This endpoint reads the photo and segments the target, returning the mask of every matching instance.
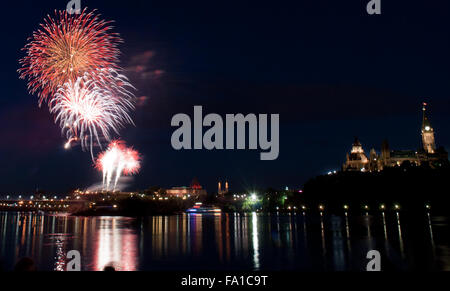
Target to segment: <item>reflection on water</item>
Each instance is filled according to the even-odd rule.
[[[137,263],[138,257],[137,250],[137,235],[130,230],[126,229],[120,227],[120,222],[118,218],[112,217],[114,218],[101,218],[99,221],[99,228],[97,231],[97,238],[95,242],[95,265],[94,270],[101,270],[108,265],[113,265],[116,269],[132,271],[137,269]]]
[[[258,233],[258,220],[257,215],[258,214],[254,213],[252,215],[252,236],[253,256],[254,269],[258,270],[260,269],[259,256],[259,252]],[[288,225],[291,226],[291,225],[292,224]]]
[[[404,244],[402,235],[400,219],[399,212],[396,212],[397,222],[398,234],[399,238],[400,252],[403,259],[405,257],[404,248]]]
[[[139,219],[120,217],[75,217],[64,215],[48,215],[29,213],[0,212],[0,268],[11,269],[18,258],[28,256],[34,259],[39,270],[65,270],[67,263],[66,255],[69,250],[78,250],[81,254],[82,270],[101,270],[109,264],[120,270],[222,270],[364,270],[368,261],[365,257],[369,250],[376,249],[382,254],[382,269],[405,270],[450,270],[450,249],[448,217],[434,217],[428,213],[409,217],[404,213],[382,211],[357,215],[347,212],[340,215],[332,215],[325,212],[313,214],[308,212],[285,214],[217,214],[213,215],[189,214],[170,216],[158,216]]]

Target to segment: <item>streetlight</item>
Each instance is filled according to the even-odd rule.
[[[385,210],[385,204],[381,204],[380,207],[381,210]]]
[[[346,210],[350,209],[348,208],[350,207],[346,204],[342,207]]]

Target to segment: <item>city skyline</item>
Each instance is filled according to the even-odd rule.
[[[174,8],[166,4],[140,3],[123,6],[101,1],[91,3],[105,18],[115,20],[115,29],[123,37],[121,64],[137,91],[138,105],[133,117],[137,126],[121,131],[121,136],[143,154],[141,173],[127,181],[130,190],[156,185],[167,188],[178,185],[186,185],[196,176],[210,192],[216,189],[217,178],[227,177],[237,191],[260,187],[299,187],[311,177],[339,169],[351,140],[357,135],[366,144],[377,144],[386,137],[393,148],[415,148],[419,141],[417,135],[421,122],[416,108],[424,100],[430,103],[438,144],[448,147],[450,143],[449,101],[450,89],[446,85],[449,75],[449,40],[439,36],[448,21],[413,5],[402,12],[403,22],[393,15],[382,15],[376,20],[354,10],[360,8],[348,3],[331,3],[327,11],[317,4],[290,4],[281,8],[273,23],[267,23],[264,16],[272,15],[270,6],[262,5],[260,15],[248,22],[254,7],[248,3],[237,8],[234,4],[225,5],[219,9],[205,2],[202,10],[185,3]],[[36,97],[27,93],[26,84],[17,75],[17,60],[24,55],[20,50],[38,23],[54,9],[64,9],[66,3],[50,1],[22,12],[20,22],[10,13],[0,20],[4,29],[12,23],[17,27],[14,34],[6,33],[2,53],[6,57],[0,74],[4,90],[0,110],[0,151],[3,164],[0,174],[3,178],[2,192],[19,193],[30,192],[37,188],[53,192],[65,192],[78,188],[87,188],[101,182],[101,174],[94,170],[89,156],[78,147],[66,150],[59,129],[45,108],[38,108]],[[194,105],[201,105],[209,112],[220,114],[280,113],[280,154],[276,161],[259,161],[257,151],[174,151],[170,144],[171,127],[170,120],[176,113],[190,113]],[[14,12],[21,8],[18,3],[8,3],[6,9]],[[401,4],[391,4],[385,9],[404,9]],[[231,14],[235,16],[233,22],[224,21]],[[445,11],[446,3],[442,8],[434,11]],[[417,20],[418,12],[423,17]]]
[[[381,150],[377,152],[373,146],[370,150],[369,156],[366,155],[362,145],[356,136],[350,152],[346,157],[346,160],[342,167],[342,171],[366,171],[373,172],[380,171],[387,167],[402,166],[404,162],[416,166],[423,166],[427,165],[432,168],[437,168],[448,164],[448,153],[443,146],[437,146],[435,138],[434,129],[430,121],[429,111],[427,113],[427,103],[423,101],[422,108],[422,121],[420,134],[422,138],[421,146],[415,148],[396,150],[392,150],[389,146],[389,142],[386,138],[381,144]]]

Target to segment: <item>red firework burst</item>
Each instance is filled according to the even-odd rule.
[[[140,162],[142,158],[139,152],[131,147],[127,147],[124,141],[120,140],[113,140],[109,145],[106,151],[99,154],[96,162],[94,166],[97,169],[101,171],[108,171],[112,172],[118,170],[125,175],[132,175],[138,173],[140,169]]]
[[[127,149],[125,153],[126,164],[125,162],[124,173],[126,175],[131,175],[135,174],[139,172],[141,166],[140,165],[141,157],[138,151],[135,150],[131,148],[127,148]]]
[[[71,15],[64,11],[55,11],[55,18],[48,16],[41,28],[34,32],[32,37],[28,39],[29,43],[22,49],[26,51],[26,56],[19,61],[21,65],[19,71],[21,79],[28,79],[28,89],[32,94],[37,93],[39,100],[39,105],[57,91],[58,86],[62,85],[69,81],[75,82],[77,78],[86,73],[95,74],[97,70],[119,69],[117,64],[119,52],[118,45],[122,41],[117,33],[111,33],[112,28],[111,21],[102,20],[92,11],[87,13],[85,8],[80,15]]]

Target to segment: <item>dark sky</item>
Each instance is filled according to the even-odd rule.
[[[370,16],[364,11],[368,0],[350,1],[325,0],[267,1],[82,1],[82,5],[97,9],[107,20],[115,20],[115,29],[125,41],[121,46],[121,65],[138,91],[139,105],[133,115],[136,125],[121,130],[122,138],[143,154],[142,171],[132,179],[128,189],[143,189],[155,184],[165,187],[188,185],[194,176],[210,191],[214,191],[219,178],[229,180],[232,190],[240,191],[257,187],[299,187],[309,178],[340,167],[355,136],[359,137],[367,152],[372,146],[379,150],[382,139],[387,138],[394,149],[417,149],[420,145],[421,101],[428,101],[438,144],[450,149],[450,1],[382,1],[382,15]],[[28,94],[25,81],[17,79],[18,59],[24,55],[21,49],[43,18],[57,9],[65,9],[67,0],[53,1],[8,1],[2,4],[1,26],[0,109],[0,194],[31,193],[37,187],[56,193],[87,187],[100,181],[101,175],[93,169],[90,155],[77,147],[67,151],[62,148],[64,140],[46,107],[38,108],[37,96]],[[280,155],[276,161],[259,161],[259,151],[174,151],[170,145],[172,115],[182,112],[193,115],[193,105],[202,105],[205,113],[280,113]]]

